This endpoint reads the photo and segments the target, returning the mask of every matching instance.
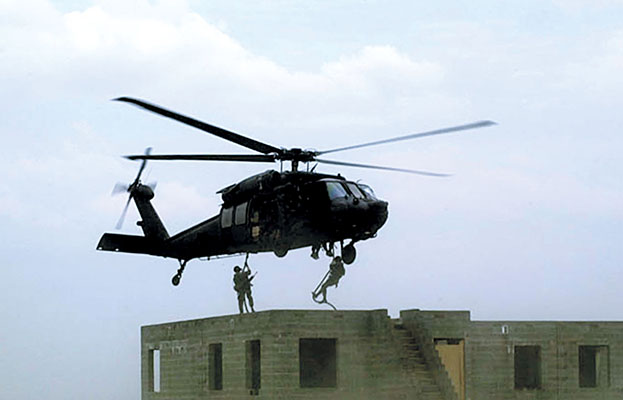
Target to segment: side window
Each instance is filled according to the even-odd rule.
[[[330,200],[346,197],[347,193],[343,186],[338,182],[326,182],[327,192]]]
[[[221,227],[224,228],[231,227],[232,225],[233,210],[232,206],[227,208],[223,208],[222,210],[221,217]]]
[[[246,222],[246,218],[248,202],[246,202],[236,206],[235,211],[235,225],[241,225],[245,223]]]

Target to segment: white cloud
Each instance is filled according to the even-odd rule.
[[[48,21],[44,27],[27,21],[2,28],[2,34],[6,38],[0,71],[12,79],[8,83],[27,80],[29,90],[70,91],[78,95],[108,97],[112,88],[123,87],[129,93],[146,93],[158,99],[176,92],[192,93],[198,98],[209,98],[218,91],[223,101],[250,102],[256,106],[274,109],[288,108],[294,99],[301,99],[310,108],[310,115],[345,109],[352,103],[378,114],[390,113],[395,105],[391,98],[396,95],[401,103],[424,97],[421,93],[439,84],[444,78],[443,68],[433,61],[418,61],[390,46],[369,46],[337,61],[329,61],[316,73],[292,72],[267,59],[252,53],[200,16],[188,10],[183,3],[172,16],[166,13],[169,9],[166,2],[152,5],[143,2],[131,13],[116,13],[115,3],[105,2],[82,11],[76,11],[61,15],[50,7],[44,8]]]
[[[340,86],[352,87],[364,95],[374,86],[377,90],[390,83],[393,88],[402,86],[412,91],[414,85],[421,87],[438,84],[443,78],[443,72],[441,66],[432,62],[416,62],[410,59],[407,55],[399,53],[393,46],[368,46],[356,55],[342,58],[338,61],[325,64],[322,69],[323,73],[330,81],[335,82]]]

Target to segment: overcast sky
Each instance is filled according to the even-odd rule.
[[[0,253],[3,276],[0,301],[0,399],[137,399],[140,392],[140,325],[236,313],[237,305],[231,281],[233,265],[242,258],[190,262],[179,287],[171,287],[170,279],[178,267],[175,260],[94,251],[102,232],[112,232],[127,198],[109,195],[116,182],[130,183],[139,165],[119,157],[153,147],[155,153],[245,153],[246,149],[131,106],[109,100],[124,95],[141,98],[279,147],[327,149],[486,119],[499,122],[495,127],[339,153],[342,160],[451,173],[451,178],[435,178],[321,165],[318,169],[368,183],[389,204],[390,218],[376,238],[358,244],[358,258],[329,297],[340,309],[388,309],[393,317],[406,308],[471,310],[473,319],[621,320],[623,189],[621,150],[623,146],[623,2],[614,0],[500,1],[218,1],[96,1],[0,0],[0,169]],[[218,213],[220,200],[215,191],[272,166],[217,163],[151,163],[145,172],[146,181],[159,181],[154,204],[171,234]],[[271,254],[251,256],[251,266],[258,272],[254,288],[257,310],[292,308],[321,309],[309,296],[328,268],[328,258],[312,261],[306,248],[279,259]],[[138,234],[136,209],[132,206],[122,233]]]

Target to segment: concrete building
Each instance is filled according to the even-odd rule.
[[[623,399],[623,322],[537,322],[471,321],[469,311],[401,311],[399,319],[390,319],[386,310],[348,311],[273,310],[250,314],[225,316],[161,324],[142,327],[142,400],[161,399],[420,399],[426,400],[583,399]]]

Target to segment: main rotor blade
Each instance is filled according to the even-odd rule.
[[[198,154],[194,155],[174,154],[166,154],[164,155],[129,155],[124,157],[131,160],[180,160],[203,161],[227,161],[250,162],[275,162],[275,157],[271,155],[252,155],[220,154]]]
[[[423,137],[436,135],[459,131],[472,129],[495,125],[497,124],[492,121],[485,120],[468,124],[452,127],[419,133],[382,140],[362,144],[349,146],[328,150],[316,152],[315,154],[318,155],[364,147],[399,141]]]
[[[435,177],[447,177],[452,175],[446,174],[429,172],[425,171],[414,170],[398,168],[390,167],[378,166],[363,164],[345,162],[319,159],[315,159],[315,161],[320,163],[337,165],[355,167],[384,170],[402,172]]]
[[[120,97],[113,100],[133,104],[162,116],[173,119],[224,139],[235,143],[245,147],[265,154],[274,153],[281,153],[280,149],[275,147],[258,141],[198,120],[163,108],[137,99],[126,97]]]

